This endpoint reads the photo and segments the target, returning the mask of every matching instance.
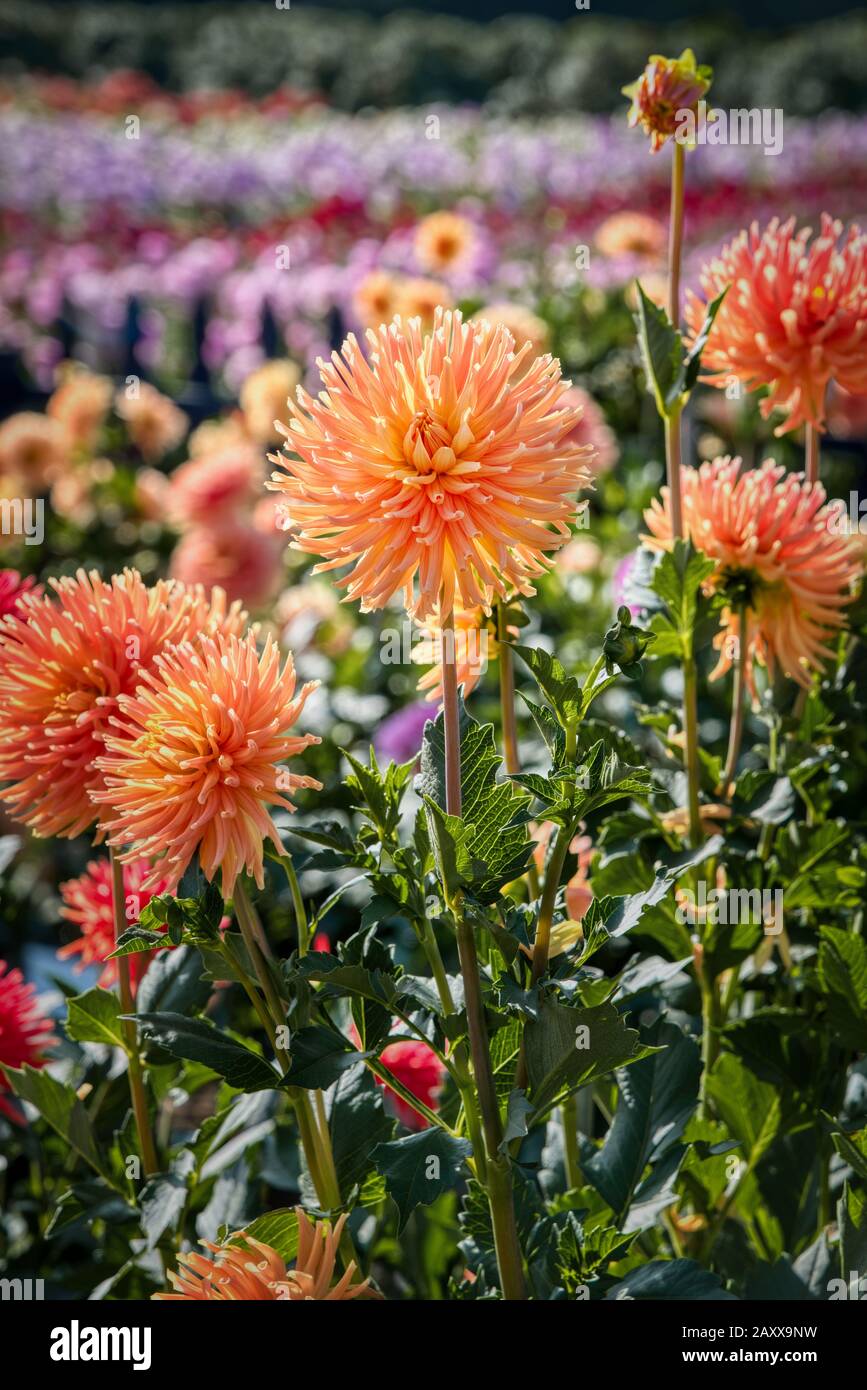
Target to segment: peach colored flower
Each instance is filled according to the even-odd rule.
[[[763,230],[755,223],[726,246],[701,272],[702,299],[688,293],[685,317],[694,336],[699,332],[708,302],[729,286],[702,357],[710,381],[721,385],[736,377],[750,390],[766,386],[770,392],[760,405],[765,419],[776,409],[787,417],[774,431],[778,436],[808,422],[824,430],[826,388],[832,379],[849,392],[867,393],[867,237],[855,223],[844,234],[842,224],[823,213],[820,234],[812,239],[809,227],[795,233],[795,217],[783,223],[776,218]]]
[[[190,459],[196,459],[209,454],[226,452],[231,449],[242,449],[249,446],[250,440],[241,411],[236,411],[224,417],[203,421],[190,435],[187,442],[187,451]]]
[[[300,549],[326,557],[319,570],[353,566],[342,583],[365,610],[379,608],[402,589],[410,612],[422,620],[435,612],[439,601],[446,616],[457,593],[465,607],[486,606],[493,593],[533,593],[530,581],[550,564],[547,554],[565,543],[578,508],[575,493],[588,483],[590,450],[568,441],[581,415],[563,402],[568,386],[551,357],[537,358],[524,375],[519,375],[530,345],[516,351],[512,337],[502,326],[464,322],[459,312],[437,310],[433,333],[423,336],[419,323],[395,321],[367,335],[369,358],[365,358],[352,334],[340,354],[319,363],[325,389],[316,400],[300,389],[287,434],[287,448],[301,457],[273,457],[284,471],[273,475],[271,486],[286,497],[285,518]]]
[[[59,475],[69,461],[69,448],[65,430],[57,420],[35,412],[22,412],[8,418],[0,426],[0,473],[8,479],[13,491],[19,488],[28,495],[40,493]]]
[[[60,424],[70,445],[91,451],[96,447],[111,403],[113,387],[110,380],[75,364],[67,364],[59,384],[47,402],[46,414]]]
[[[581,387],[571,386],[565,398],[567,405],[580,409],[581,414],[570,437],[571,441],[579,446],[589,446],[593,451],[591,466],[592,473],[597,476],[613,467],[619,457],[619,448],[616,436],[607,423],[601,408],[592,396]]]
[[[501,325],[506,328],[514,340],[516,348],[521,348],[526,343],[530,343],[530,351],[524,361],[522,373],[529,369],[534,359],[548,352],[550,343],[550,333],[545,321],[522,305],[505,302],[499,302],[485,306],[473,315],[473,322],[486,321],[494,326]]]
[[[112,808],[105,821],[110,845],[121,851],[124,862],[144,857],[155,862],[147,883],[163,876],[176,885],[196,851],[204,874],[210,880],[221,870],[223,896],[231,896],[239,872],[250,872],[260,889],[264,886],[263,843],[268,838],[282,852],[279,836],[267,806],[295,809],[284,793],[298,787],[321,787],[314,779],[290,773],[276,764],[320,741],[316,736],[290,733],[316,683],[306,684],[295,699],[296,679],[291,655],[280,670],[278,646],[269,638],[260,656],[253,632],[242,638],[220,634],[171,647],[156,658],[152,669],[142,673],[136,694],[119,697],[119,709],[98,765],[105,779],[105,790],[94,793],[94,800]]]
[[[452,269],[466,260],[472,250],[475,238],[475,231],[472,224],[465,218],[450,211],[439,211],[424,218],[418,225],[415,236],[415,250],[418,261],[426,270],[439,273]]]
[[[253,439],[262,444],[274,444],[279,442],[279,434],[275,427],[275,420],[284,418],[289,397],[293,395],[300,380],[300,369],[293,361],[285,359],[268,361],[250,375],[243,383],[240,393],[240,403],[247,431]]]
[[[148,520],[162,522],[168,519],[171,484],[166,474],[154,468],[145,467],[137,470],[134,483],[135,491],[135,504],[140,515]]]
[[[412,278],[401,280],[398,285],[397,314],[407,321],[417,318],[421,321],[422,330],[428,333],[432,329],[437,309],[449,309],[454,302],[451,293],[446,285],[439,281],[425,278]]]
[[[186,585],[200,584],[208,591],[218,585],[232,601],[241,601],[253,608],[260,608],[273,595],[279,583],[282,571],[282,543],[279,535],[264,535],[262,530],[245,521],[229,521],[214,525],[201,525],[193,527],[181,538],[172,555],[170,563],[171,577]]]
[[[558,554],[556,567],[561,574],[572,575],[579,575],[597,572],[602,558],[602,553],[599,546],[593,539],[575,536]]]
[[[597,228],[594,239],[598,249],[603,255],[613,258],[630,256],[656,260],[664,256],[667,243],[667,231],[665,225],[655,217],[636,211],[625,210],[608,216]]]
[[[189,423],[187,415],[175,405],[173,401],[148,383],[138,383],[136,394],[132,395],[125,390],[118,392],[115,401],[115,409],[126,425],[130,438],[148,462],[156,462],[180,443],[186,435]]]
[[[263,481],[263,464],[254,446],[248,443],[240,447],[220,452],[210,452],[200,457],[190,459],[172,473],[167,498],[169,514],[179,526],[200,524],[213,525],[232,520],[253,501]]]
[[[81,971],[92,965],[103,965],[98,984],[110,989],[118,979],[118,961],[106,959],[115,948],[116,935],[113,905],[112,871],[108,857],[88,862],[84,873],[59,885],[64,905],[60,916],[80,927],[81,935],[58,949],[57,954],[59,959],[78,958],[77,970]],[[140,915],[152,896],[165,892],[170,887],[167,880],[158,881],[151,889],[144,885],[151,868],[147,863],[140,861],[123,865],[125,914],[129,925],[138,922]],[[153,951],[135,953],[128,958],[132,985],[136,987],[153,957]]]
[[[678,129],[680,113],[687,111],[695,112],[699,101],[707,92],[711,84],[712,71],[709,67],[696,65],[694,53],[687,47],[678,59],[670,59],[660,55],[651,55],[641,76],[621,91],[632,100],[628,115],[628,125],[633,128],[640,127],[651,137],[651,150],[656,153]]]
[[[365,277],[356,289],[353,302],[356,314],[364,327],[376,329],[381,324],[390,322],[398,310],[400,287],[400,278],[386,271],[374,271]]]
[[[155,1293],[152,1299],[171,1301],[343,1301],[359,1298],[380,1299],[382,1295],[372,1288],[368,1279],[356,1282],[356,1265],[352,1261],[338,1281],[334,1283],[336,1260],[346,1215],[342,1213],[332,1229],[328,1221],[311,1222],[301,1207],[296,1207],[298,1226],[298,1248],[294,1268],[289,1268],[275,1249],[240,1230],[230,1237],[232,1243],[223,1246],[202,1242],[210,1257],[193,1252],[178,1255],[178,1272],[169,1271],[168,1276],[173,1292]]]
[[[24,595],[15,614],[0,619],[0,784],[0,797],[13,817],[28,824],[36,835],[72,837],[89,829],[97,815],[89,793],[104,784],[95,763],[121,694],[131,692],[165,644],[195,637],[200,631],[241,630],[247,617],[237,606],[227,609],[223,593],[206,602],[203,592],[162,581],[148,589],[136,571],[126,570],[107,583],[96,573],[79,570],[74,578],[49,579],[52,595]]]
[[[740,459],[718,458],[696,469],[682,468],[683,517],[687,536],[717,564],[707,586],[724,594],[729,600],[715,644],[721,655],[713,676],[718,677],[730,668],[740,638],[737,605],[746,602],[748,634],[745,673],[749,688],[755,700],[754,665],[757,660],[773,676],[776,667],[807,689],[813,672],[822,668],[824,659],[834,657],[827,641],[846,623],[842,610],[852,599],[850,589],[860,572],[856,553],[847,535],[840,533],[845,524],[841,502],[826,505],[823,485],[806,483],[802,474],[789,474],[772,460],[742,474]],[[643,538],[654,549],[669,549],[672,535],[668,488],[662,488],[662,502],[655,499],[643,516],[651,534]]]

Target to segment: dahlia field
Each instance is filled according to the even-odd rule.
[[[91,79],[12,73],[0,89],[0,867],[0,1272],[4,1297],[93,1304],[150,1301],[677,1301],[684,1330],[714,1321],[750,1361],[779,1312],[691,1306],[867,1298],[867,741],[864,477],[867,450],[867,118],[842,112],[736,126],[714,105],[713,70],[688,48],[649,56],[608,115],[507,116],[500,107],[444,104],[345,114],[314,92],[174,92],[131,70]],[[52,1359],[92,1358],[58,1339]]]

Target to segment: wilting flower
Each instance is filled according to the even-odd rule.
[[[38,595],[42,590],[33,577],[22,578],[18,571],[11,569],[0,570],[0,619],[8,614],[21,616],[22,608],[21,600],[29,593]]]
[[[68,364],[61,381],[47,402],[46,414],[60,424],[70,445],[91,451],[96,447],[112,400],[112,383],[108,378],[91,372],[75,364]]]
[[[437,280],[422,278],[402,279],[398,285],[397,314],[407,321],[419,318],[423,332],[430,332],[433,327],[437,310],[451,308],[453,301],[451,293],[446,285]]]
[[[660,55],[651,55],[641,76],[623,90],[623,94],[632,98],[627,120],[630,127],[640,126],[651,138],[651,150],[657,152],[669,137],[676,133],[684,112],[695,112],[699,101],[706,93],[711,85],[712,71],[708,66],[696,66],[694,53],[687,47],[678,59],[670,59]]]
[[[75,577],[48,580],[53,593],[20,597],[15,614],[0,619],[0,783],[5,783],[0,795],[14,818],[24,821],[38,835],[74,836],[88,829],[97,815],[89,793],[103,784],[95,762],[121,694],[131,692],[163,646],[218,629],[241,630],[247,617],[238,607],[226,608],[225,595],[215,592],[208,601],[202,592],[163,581],[148,589],[137,572],[129,569],[105,583],[96,572],[78,571]]]
[[[172,577],[186,585],[200,584],[210,591],[215,585],[224,590],[230,600],[238,600],[254,608],[261,606],[272,596],[278,584],[282,570],[280,536],[265,536],[262,531],[251,524],[240,521],[226,521],[220,524],[195,526],[182,537],[171,557],[170,570]]]
[[[581,410],[581,415],[569,438],[576,445],[589,447],[594,451],[589,461],[593,475],[599,475],[609,470],[619,459],[619,448],[615,434],[609,426],[599,405],[589,393],[577,386],[571,386],[565,398],[566,404]]]
[[[0,473],[10,480],[13,487],[18,487],[29,495],[43,491],[69,462],[69,447],[64,429],[58,421],[36,412],[21,412],[10,417],[0,425]]]
[[[320,369],[326,389],[315,400],[301,389],[287,433],[287,449],[301,456],[273,458],[286,471],[274,475],[270,486],[284,494],[286,520],[300,549],[326,557],[319,569],[353,568],[341,582],[366,610],[382,607],[401,588],[409,610],[422,619],[438,611],[448,615],[456,593],[467,607],[487,605],[493,592],[533,592],[530,580],[546,569],[547,555],[569,539],[569,523],[577,513],[576,490],[587,484],[590,451],[568,442],[581,414],[563,402],[568,387],[551,357],[538,358],[518,380],[529,346],[515,351],[513,338],[502,326],[463,322],[460,313],[438,310],[433,334],[424,336],[418,323],[396,321],[368,334],[369,359],[364,357],[354,336]]]
[[[219,452],[213,452],[188,460],[173,472],[167,497],[169,512],[176,523],[182,526],[198,524],[216,525],[222,522],[234,522],[239,512],[251,503],[262,482],[263,466],[257,451],[249,442],[241,447]]]
[[[506,328],[513,338],[516,348],[521,349],[525,343],[530,343],[530,351],[522,364],[521,373],[529,369],[534,359],[548,352],[550,343],[550,333],[545,321],[522,305],[506,302],[498,302],[483,307],[473,317],[473,322],[486,321],[495,326],[500,325]]]
[[[251,438],[262,444],[273,444],[279,442],[279,434],[275,427],[275,420],[284,418],[288,400],[294,393],[300,379],[300,368],[289,359],[267,361],[245,380],[240,391],[240,404],[247,430]]]
[[[771,460],[741,474],[740,459],[719,458],[696,469],[684,467],[681,474],[684,525],[687,537],[717,564],[707,586],[724,594],[728,601],[715,645],[721,653],[714,677],[729,670],[740,639],[737,608],[746,605],[748,637],[744,675],[755,699],[754,664],[757,660],[773,676],[776,666],[807,689],[811,676],[833,653],[826,644],[831,636],[844,625],[843,609],[851,600],[850,587],[860,572],[856,552],[847,535],[841,533],[842,503],[825,504],[826,492],[820,483],[807,484],[801,474],[788,474]],[[643,539],[654,549],[670,548],[672,538],[669,492],[663,487],[661,504],[656,498],[644,515],[651,534]]]
[[[615,258],[628,256],[651,260],[655,260],[664,255],[667,242],[667,230],[662,222],[648,214],[628,210],[612,214],[602,222],[596,230],[594,239],[599,252],[608,257]]]
[[[367,328],[377,329],[381,324],[390,322],[398,310],[400,291],[400,279],[387,271],[374,271],[364,278],[355,291],[353,305],[360,321]]]
[[[82,970],[91,965],[103,965],[98,982],[104,988],[111,988],[118,979],[118,961],[106,959],[115,948],[116,941],[111,864],[107,857],[89,862],[84,873],[59,885],[64,905],[60,916],[80,927],[81,936],[59,948],[57,954],[60,959],[77,958],[77,969]],[[123,865],[124,903],[125,919],[129,925],[136,923],[151,897],[169,890],[168,880],[162,880],[150,887],[144,885],[151,867],[146,862],[138,861]],[[139,952],[128,957],[132,986],[136,987],[152,958],[152,952]]]
[[[418,261],[425,269],[440,273],[452,269],[466,259],[473,247],[475,236],[473,225],[465,218],[450,211],[439,211],[424,218],[417,227],[415,237],[415,250]]]
[[[0,1065],[0,1113],[20,1123],[22,1115],[8,1098],[10,1083],[1,1067],[19,1068],[26,1064],[35,1067],[41,1067],[45,1060],[44,1053],[58,1041],[53,1032],[51,1021],[42,1013],[37,1000],[34,986],[25,982],[20,969],[10,969],[5,961],[0,960]]]
[[[296,679],[291,656],[281,671],[277,645],[269,638],[260,656],[253,632],[242,638],[220,634],[170,648],[156,658],[152,669],[142,673],[136,694],[122,696],[100,765],[106,788],[93,798],[111,809],[105,820],[111,846],[126,850],[123,860],[146,858],[156,861],[147,881],[150,886],[163,874],[175,885],[197,851],[203,872],[210,881],[221,870],[224,897],[230,897],[239,873],[246,870],[264,887],[263,842],[268,839],[282,852],[282,844],[267,807],[295,808],[284,793],[298,787],[320,787],[317,781],[276,766],[321,740],[291,732],[315,683],[306,684],[295,698]]]
[[[185,436],[189,423],[186,414],[175,405],[173,401],[148,383],[139,383],[136,394],[131,395],[125,390],[118,393],[115,402],[116,413],[124,420],[131,440],[149,462],[155,462],[179,444]]]
[[[367,1279],[357,1283],[355,1262],[351,1262],[338,1281],[334,1282],[336,1260],[346,1215],[342,1214],[332,1228],[327,1221],[310,1222],[302,1208],[297,1207],[298,1247],[294,1268],[289,1268],[276,1250],[241,1230],[231,1237],[232,1244],[218,1246],[210,1242],[202,1242],[211,1257],[192,1252],[178,1255],[178,1272],[168,1271],[168,1277],[174,1292],[153,1294],[155,1300],[178,1301],[198,1300],[203,1301],[341,1301],[356,1298],[382,1298]]]
[[[842,224],[823,213],[820,234],[812,239],[809,227],[795,233],[795,217],[781,224],[776,218],[762,231],[755,222],[748,231],[743,231],[701,271],[702,294],[708,302],[729,286],[702,355],[703,366],[712,370],[707,379],[721,385],[735,377],[751,390],[767,385],[770,393],[760,404],[765,419],[776,409],[787,417],[776,429],[778,436],[807,422],[824,429],[826,389],[832,379],[849,392],[867,393],[867,236],[853,223],[844,236]],[[699,333],[707,310],[705,302],[689,292],[685,316],[694,335]]]

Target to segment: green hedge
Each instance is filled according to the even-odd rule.
[[[379,18],[358,12],[297,7],[282,11],[267,2],[254,6],[223,4],[60,4],[37,0],[0,0],[0,72],[34,69],[94,79],[117,67],[138,68],[172,89],[236,86],[258,95],[284,84],[322,92],[340,109],[467,100],[490,102],[513,115],[575,110],[606,111],[617,105],[619,87],[636,75],[650,51],[677,52],[688,43],[718,71],[713,97],[723,105],[780,106],[790,115],[808,115],[833,107],[857,111],[867,106],[867,16],[857,13],[775,33],[746,31],[733,19],[722,17],[663,24],[577,14],[561,23],[533,16],[501,18],[488,24],[407,10]]]

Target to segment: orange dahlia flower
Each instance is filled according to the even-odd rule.
[[[407,321],[416,318],[420,319],[423,332],[427,333],[432,330],[437,310],[452,308],[453,298],[448,286],[439,280],[422,277],[402,279],[398,283],[397,314]]]
[[[568,387],[555,360],[541,356],[520,376],[529,347],[515,351],[514,339],[503,326],[464,322],[459,312],[437,310],[432,334],[423,336],[419,321],[395,321],[367,335],[370,357],[366,359],[352,334],[329,363],[319,362],[325,389],[316,400],[301,389],[286,433],[289,456],[272,458],[285,469],[269,485],[285,495],[284,523],[293,528],[298,548],[326,557],[319,570],[352,566],[342,585],[367,610],[381,607],[402,588],[409,611],[422,619],[433,614],[441,601],[443,617],[451,611],[456,592],[465,606],[487,606],[493,592],[533,592],[530,580],[545,570],[547,553],[564,544],[577,509],[576,491],[587,484],[590,449],[568,442],[581,413],[563,402]]]
[[[355,292],[353,306],[362,324],[367,327],[376,329],[380,324],[390,322],[398,309],[400,290],[400,278],[389,272],[378,270],[370,273],[361,281]]]
[[[295,699],[296,680],[291,655],[280,670],[278,646],[269,638],[260,656],[252,631],[242,638],[220,634],[170,648],[156,658],[153,670],[143,672],[135,695],[123,695],[99,765],[106,785],[93,799],[112,808],[105,821],[111,847],[126,850],[123,861],[146,858],[156,861],[146,882],[150,885],[162,875],[176,885],[197,850],[202,870],[210,881],[221,870],[224,897],[230,897],[239,873],[246,870],[264,887],[263,842],[269,838],[282,853],[282,845],[267,806],[295,809],[284,793],[298,787],[321,787],[314,779],[289,773],[276,764],[320,741],[316,736],[290,733],[316,683],[306,684]]]
[[[70,445],[92,450],[96,447],[111,403],[113,390],[111,380],[74,364],[65,364],[61,372],[61,380],[46,404],[46,415],[62,426]]]
[[[711,85],[712,71],[708,66],[696,66],[694,52],[686,48],[677,60],[652,54],[640,78],[623,89],[623,94],[632,98],[627,120],[630,127],[641,127],[651,138],[651,150],[656,153],[678,129],[678,119],[681,113],[696,110],[698,102],[706,93]]]
[[[702,357],[704,367],[712,370],[707,379],[721,385],[733,376],[751,390],[767,385],[770,394],[761,403],[763,417],[778,409],[787,416],[775,431],[778,436],[807,422],[824,429],[826,388],[832,379],[849,392],[867,393],[867,236],[853,223],[844,237],[842,224],[823,213],[820,235],[812,239],[809,227],[795,233],[795,218],[782,223],[776,218],[761,232],[757,224],[739,234],[701,273],[702,294],[708,302],[729,286]],[[693,334],[698,335],[706,312],[706,303],[691,292],[687,295],[686,319]]]
[[[230,1237],[235,1243],[221,1247],[209,1242],[203,1242],[211,1257],[194,1252],[178,1255],[179,1272],[169,1271],[168,1277],[174,1292],[156,1293],[152,1299],[170,1301],[342,1301],[356,1298],[382,1298],[381,1294],[370,1285],[369,1279],[355,1281],[356,1267],[352,1261],[339,1280],[334,1284],[336,1257],[346,1216],[341,1215],[332,1229],[327,1221],[310,1222],[303,1210],[297,1206],[298,1249],[294,1268],[289,1269],[277,1250],[241,1231]]]
[[[247,617],[236,604],[228,609],[221,591],[206,600],[204,592],[163,581],[148,589],[138,572],[129,569],[105,583],[96,572],[78,571],[75,577],[49,580],[53,595],[23,595],[14,614],[0,619],[0,784],[0,797],[14,818],[24,821],[36,835],[73,837],[89,828],[97,817],[90,793],[104,784],[95,763],[121,694],[132,692],[163,646],[218,629],[242,630]]]
[[[772,677],[776,666],[806,689],[813,671],[821,668],[825,658],[834,656],[825,643],[845,622],[842,610],[852,599],[850,590],[860,571],[856,550],[843,532],[842,502],[826,504],[823,485],[806,483],[802,474],[788,474],[770,459],[759,468],[740,474],[740,459],[719,458],[696,469],[684,467],[681,474],[684,526],[688,538],[717,564],[708,586],[729,598],[715,644],[721,655],[714,677],[729,670],[741,636],[736,609],[745,604],[748,631],[744,675],[755,700],[754,663],[759,661]],[[644,515],[650,534],[643,539],[656,550],[670,548],[672,538],[669,492],[663,487],[661,504],[656,498]]]
[[[466,258],[473,246],[475,235],[473,225],[465,218],[450,211],[439,211],[424,218],[418,225],[415,236],[415,251],[419,262],[425,269],[436,272],[442,272],[453,268]]]

